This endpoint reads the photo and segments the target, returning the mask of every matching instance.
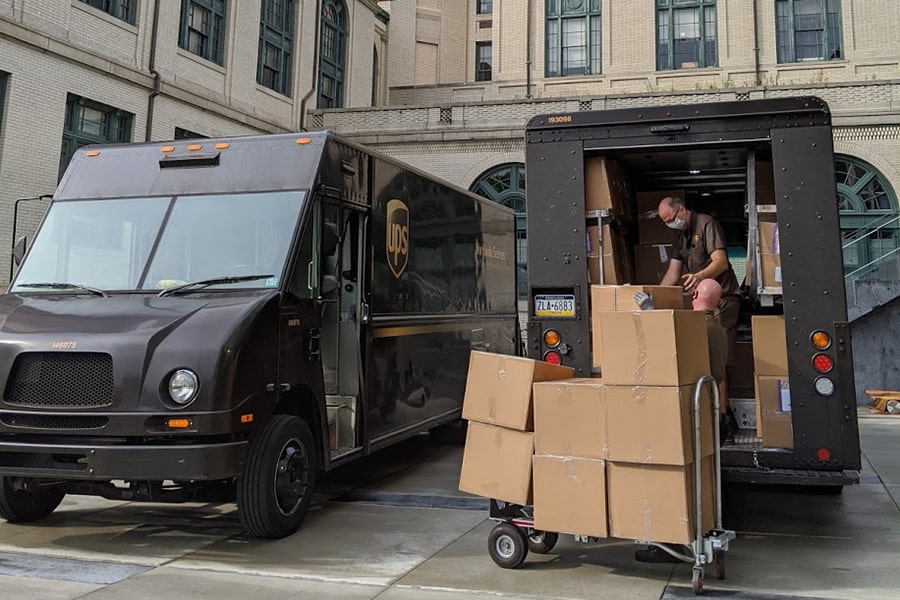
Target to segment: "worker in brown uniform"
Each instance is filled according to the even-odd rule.
[[[690,210],[681,198],[668,196],[662,199],[658,206],[658,216],[667,226],[676,231],[667,271],[661,280],[660,285],[682,285],[687,292],[694,295],[700,282],[713,278],[721,287],[721,297],[716,314],[717,319],[725,329],[728,340],[728,366],[734,366],[738,323],[740,308],[740,285],[728,259],[724,231],[719,223],[713,217]],[[737,421],[728,402],[727,382],[720,385],[722,423],[724,440],[732,439],[737,430]]]

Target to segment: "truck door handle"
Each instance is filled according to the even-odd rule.
[[[360,309],[360,319],[362,324],[368,324],[370,319],[369,306],[367,302],[361,302]]]

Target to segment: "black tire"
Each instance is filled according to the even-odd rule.
[[[443,425],[438,426],[429,430],[429,434],[433,442],[440,445],[446,445],[461,446],[465,444],[467,433],[467,429],[468,421],[459,418],[459,420]]]
[[[35,487],[31,489],[15,489],[11,482],[12,477],[2,477],[0,484],[0,517],[11,523],[25,523],[40,520],[48,516],[57,508],[66,494],[59,487]]]
[[[241,522],[248,533],[255,537],[273,539],[282,538],[298,531],[308,511],[315,488],[318,469],[314,437],[307,423],[298,417],[287,415],[275,415],[267,425],[257,432],[252,440],[243,472],[237,483],[237,501]]]
[[[558,533],[541,531],[537,530],[532,530],[527,539],[528,548],[530,552],[537,554],[545,554],[550,552],[555,546],[558,541]]]
[[[704,570],[700,567],[694,567],[692,571],[692,589],[694,594],[699,595],[703,593],[704,589]]]
[[[522,565],[527,555],[528,546],[525,534],[517,527],[509,523],[500,523],[490,532],[488,540],[488,551],[493,561],[502,568],[515,569]]]

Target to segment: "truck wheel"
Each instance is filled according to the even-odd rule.
[[[287,415],[275,415],[268,424],[253,437],[243,472],[237,483],[237,501],[242,525],[252,536],[273,539],[282,538],[297,531],[308,511],[316,483],[317,465],[314,437],[307,423],[298,417]]]
[[[29,489],[17,489],[12,486],[12,477],[2,477],[0,484],[0,517],[12,523],[22,523],[35,521],[45,518],[57,508],[66,494],[58,487],[37,487]]]

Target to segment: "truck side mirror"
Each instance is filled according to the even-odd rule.
[[[24,257],[27,245],[27,236],[23,236],[18,239],[14,245],[13,250],[13,258],[17,266],[20,265]]]
[[[337,225],[333,222],[325,220],[323,223],[321,239],[321,252],[322,256],[332,256],[336,250],[339,239]]]

